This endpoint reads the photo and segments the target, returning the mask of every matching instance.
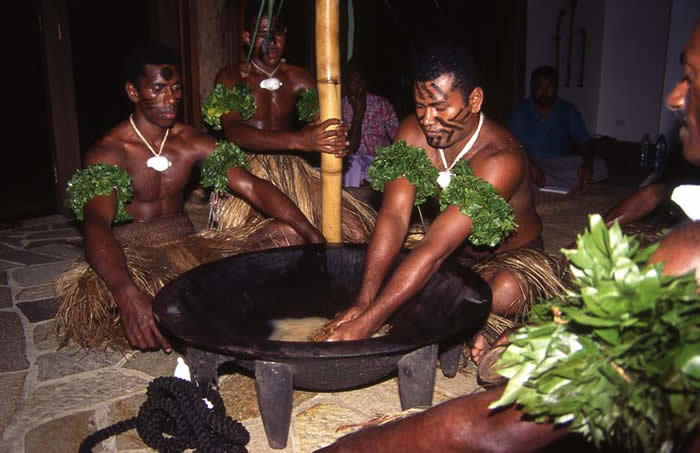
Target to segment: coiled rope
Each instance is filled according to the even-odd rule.
[[[87,436],[80,445],[79,453],[91,453],[93,447],[110,437],[135,428],[144,442],[150,447],[164,453],[179,453],[187,449],[194,449],[199,453],[247,453],[245,446],[250,440],[249,434],[244,426],[227,415],[220,394],[211,388],[204,392],[194,383],[175,377],[158,377],[151,382],[147,390],[147,399],[140,408],[137,416],[117,423]],[[203,398],[207,399],[214,406],[210,409]]]

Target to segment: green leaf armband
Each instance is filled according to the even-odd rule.
[[[313,121],[313,119],[319,112],[319,105],[318,90],[311,88],[303,90],[299,96],[296,106],[299,120],[307,123]]]
[[[216,149],[204,162],[201,172],[201,183],[204,188],[211,188],[215,193],[228,192],[228,180],[227,171],[232,167],[242,167],[248,169],[250,168],[249,164],[244,152],[236,145],[230,142],[222,141],[217,143]]]
[[[427,157],[423,148],[407,145],[405,141],[399,141],[386,147],[377,147],[376,156],[368,171],[368,175],[374,189],[383,192],[386,183],[400,177],[406,177],[416,188],[415,205],[420,205],[428,198],[437,193],[437,183],[438,171]]]
[[[244,120],[251,118],[256,113],[256,104],[249,85],[242,83],[238,83],[230,90],[224,85],[219,83],[204,101],[201,107],[201,112],[205,123],[215,130],[221,130],[221,117],[231,111],[235,111],[239,112]]]
[[[114,190],[118,202],[114,222],[124,222],[132,219],[124,207],[131,199],[133,195],[132,180],[126,171],[114,165],[106,164],[94,164],[76,172],[68,182],[66,204],[74,213],[78,220],[84,220],[84,207],[87,202],[96,196],[109,196]]]
[[[450,184],[442,192],[440,198],[440,207],[442,211],[451,205],[460,206],[460,212],[472,219],[472,231],[469,237],[470,242],[477,246],[487,245],[492,247],[496,245],[505,237],[518,228],[514,218],[512,206],[505,201],[491,184],[475,175],[473,170],[466,161],[462,160],[455,165],[452,171],[453,175]]]

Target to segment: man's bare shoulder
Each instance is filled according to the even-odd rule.
[[[400,122],[397,134],[396,133],[395,141],[404,140],[408,145],[415,146],[427,149],[428,145],[424,134],[419,124],[415,114],[410,114]]]
[[[510,161],[515,164],[522,165],[526,164],[525,155],[522,146],[514,135],[504,127],[492,121],[487,121],[482,132],[483,138],[485,139],[483,144],[474,158],[474,160],[489,159],[487,160],[497,159],[506,162]]]
[[[123,167],[126,160],[126,151],[124,135],[126,133],[125,128],[125,123],[121,123],[112,129],[89,148],[84,157],[84,165],[86,166],[94,164],[105,163]]]
[[[237,83],[244,79],[243,72],[243,68],[244,64],[242,63],[238,66],[227,66],[220,69],[217,74],[215,78],[215,84],[221,83],[231,88]]]
[[[311,88],[315,87],[315,81],[311,73],[303,67],[286,63],[281,63],[280,69],[288,78],[292,84],[295,92],[296,91],[307,88]]]
[[[210,136],[187,124],[177,122],[171,129],[171,136],[178,139],[183,143],[192,148],[190,149],[205,153],[202,156],[207,154],[213,150],[215,145],[215,140]]]

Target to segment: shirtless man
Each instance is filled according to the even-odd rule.
[[[221,122],[226,139],[238,145],[245,150],[260,153],[271,153],[284,151],[325,152],[341,157],[345,155],[348,144],[345,131],[339,119],[329,119],[323,122],[310,124],[300,130],[295,130],[297,98],[302,91],[316,86],[313,76],[303,68],[282,62],[282,56],[285,49],[287,28],[281,21],[282,16],[278,15],[271,21],[264,12],[259,24],[257,36],[253,37],[259,9],[259,1],[247,1],[242,39],[246,46],[253,46],[250,63],[242,62],[239,67],[227,67],[220,70],[215,79],[215,84],[223,84],[231,90],[237,83],[243,82],[249,85],[256,102],[256,113],[250,118],[244,121],[239,112],[232,111],[222,117]],[[263,88],[261,82],[272,77],[277,78],[282,85],[275,89]],[[269,31],[270,43],[265,40]]]
[[[173,217],[184,213],[184,188],[194,167],[203,161],[215,150],[216,144],[212,138],[197,131],[188,125],[175,121],[182,96],[182,85],[178,70],[177,56],[165,48],[153,46],[134,51],[125,90],[135,109],[131,116],[114,127],[87,152],[84,163],[86,167],[96,164],[110,164],[126,171],[132,179],[133,197],[125,209],[135,222],[151,222],[157,219]],[[130,346],[141,349],[162,348],[169,352],[172,347],[157,328],[152,311],[152,299],[137,288],[129,274],[124,253],[112,229],[117,206],[117,196],[113,193],[108,196],[95,196],[84,205],[84,230],[86,257],[88,262],[105,283],[115,300],[124,332]],[[232,167],[227,172],[229,188],[268,216],[278,219],[278,225],[292,235],[297,234],[305,241],[316,243],[324,242],[324,238],[285,195],[269,183],[254,176],[241,167]],[[156,155],[167,159],[165,168],[149,168],[146,163]]]
[[[513,406],[501,411],[492,411],[488,409],[489,404],[499,398],[503,389],[497,388],[480,393],[451,400],[422,413],[396,422],[360,431],[342,438],[334,444],[321,450],[325,453],[343,453],[373,451],[378,453],[402,451],[421,452],[485,452],[500,451],[526,453],[535,451],[565,436],[567,431],[548,424],[538,424],[522,420],[520,412]],[[667,106],[679,115],[681,122],[680,136],[684,146],[684,157],[693,164],[700,165],[700,21],[698,21],[686,47],[683,61],[684,76],[667,98]],[[652,257],[652,262],[664,262],[664,272],[668,275],[682,275],[695,268],[697,281],[700,286],[700,222],[696,221],[687,224],[671,233],[661,240],[659,248]],[[693,452],[700,451],[700,434],[686,451]]]
[[[441,172],[458,159],[466,159],[477,175],[495,187],[502,198],[513,206],[518,231],[485,253],[463,243],[472,231],[472,220],[460,212],[459,206],[450,206],[437,216],[422,240],[400,265],[381,292],[380,287],[407,234],[417,188],[403,176],[386,184],[376,226],[367,253],[362,286],[354,305],[330,325],[338,328],[328,339],[332,341],[366,338],[379,328],[394,311],[420,290],[448,257],[463,246],[461,253],[473,256],[478,259],[491,254],[527,246],[535,248],[540,240],[542,224],[535,210],[533,196],[529,182],[527,158],[517,140],[505,129],[483,116],[481,112],[484,94],[479,84],[476,66],[471,56],[461,49],[445,46],[436,46],[425,50],[417,59],[414,89],[416,112],[400,124],[396,140],[405,140],[407,144],[423,148],[433,165]],[[498,271],[489,281],[493,294],[493,312],[501,314],[516,313],[522,300],[518,285],[508,271]],[[444,150],[445,165],[439,151]],[[467,144],[474,138],[472,148]]]

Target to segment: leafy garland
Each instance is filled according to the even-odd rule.
[[[240,83],[235,84],[233,88],[229,90],[225,85],[219,83],[204,101],[201,107],[204,122],[215,130],[221,130],[221,117],[231,111],[235,111],[240,112],[242,118],[246,120],[252,117],[256,111],[256,105],[255,100],[251,93],[251,89],[248,84]]]
[[[502,198],[491,184],[475,175],[473,170],[466,161],[459,161],[453,169],[452,182],[440,195],[440,207],[443,211],[448,205],[459,205],[461,213],[472,218],[472,231],[468,239],[476,246],[487,245],[493,247],[517,228],[513,213],[513,208]],[[436,194],[438,189],[437,180],[439,172],[428,158],[422,148],[407,145],[405,141],[399,141],[386,147],[378,147],[376,151],[377,155],[368,171],[368,175],[375,190],[384,191],[385,183],[404,176],[416,187],[415,205],[420,205],[428,198]]]
[[[93,164],[84,169],[76,171],[68,182],[66,204],[74,213],[78,220],[84,221],[84,207],[86,203],[96,196],[108,196],[115,190],[117,201],[117,205],[114,222],[125,222],[132,219],[131,215],[125,210],[125,204],[129,202],[133,195],[132,181],[127,172],[117,166],[109,164]]]
[[[400,177],[406,177],[416,188],[415,206],[420,205],[428,198],[437,194],[437,183],[438,171],[428,158],[422,148],[408,145],[402,140],[385,147],[376,147],[376,156],[368,171],[368,175],[374,189],[383,192],[386,183]]]
[[[310,123],[319,112],[319,102],[318,91],[313,88],[308,88],[303,90],[299,96],[296,106],[299,120],[303,122]]]
[[[510,379],[501,398],[490,405],[493,409],[516,403],[535,422],[569,424],[569,429],[583,434],[597,445],[608,443],[635,451],[658,451],[666,440],[687,436],[700,422],[700,297],[693,272],[679,277],[663,276],[661,264],[654,265],[647,263],[656,246],[640,250],[638,240],[623,235],[617,223],[608,230],[598,214],[590,217],[590,230],[579,236],[576,250],[561,250],[569,259],[578,290],[568,292],[563,300],[552,300],[535,306],[533,316],[535,324],[522,328],[510,337],[511,342],[498,363],[499,373]]]
[[[460,206],[460,212],[472,219],[472,231],[468,239],[475,245],[480,246],[485,245],[491,247],[496,245],[503,239],[518,228],[513,213],[513,207],[505,201],[491,184],[475,175],[474,170],[469,166],[467,161],[461,160],[453,167],[451,183],[442,192],[440,198],[440,207],[441,211],[452,205]]]
[[[214,152],[204,161],[201,172],[201,183],[204,188],[211,188],[215,193],[228,192],[228,180],[227,171],[232,167],[242,167],[249,170],[250,166],[244,152],[236,145],[230,142],[225,141],[217,142],[217,146]]]

